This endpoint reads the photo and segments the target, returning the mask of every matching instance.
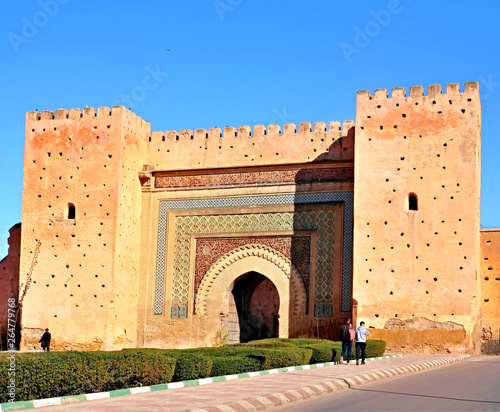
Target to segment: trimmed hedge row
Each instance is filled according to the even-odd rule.
[[[278,342],[270,344],[235,344],[224,347],[200,348],[177,350],[145,349],[123,349],[128,352],[158,353],[175,358],[177,362],[173,380],[178,381],[189,380],[231,374],[235,374],[305,364],[309,363],[313,355],[314,350],[285,343]]]
[[[15,358],[12,363],[5,353],[0,356],[0,403],[8,402],[9,398],[6,389],[10,383],[11,378],[15,378],[15,400],[27,400],[47,398],[86,393],[107,391],[137,386],[158,384],[172,381],[176,363],[175,359],[158,353],[124,352],[53,352],[51,353],[15,353]],[[8,375],[12,371],[11,363],[16,375]]]
[[[386,346],[386,342],[381,340],[367,340],[366,350],[365,352],[366,358],[381,357],[385,352]],[[342,342],[334,342],[336,351],[336,354],[334,359],[335,363],[340,361],[340,357],[342,350]],[[351,354],[351,360],[355,360],[356,351],[354,342],[353,342]]]
[[[221,347],[185,349],[181,350],[147,349],[125,349],[119,352],[73,352],[15,353],[15,362],[16,401],[38,399],[114,390],[118,389],[205,378],[299,365],[339,361],[341,350],[341,343],[327,340],[303,339],[266,339]],[[9,354],[0,354],[0,388],[7,388],[9,381]],[[368,340],[366,354],[368,358],[382,356],[385,350],[385,341]],[[8,394],[2,389],[0,396],[0,403],[8,402]]]
[[[261,346],[275,347],[280,345],[287,346],[291,345],[305,348],[309,348],[313,350],[313,354],[310,361],[311,364],[318,363],[323,363],[332,361],[339,362],[342,349],[342,343],[328,340],[298,339],[282,339],[276,338],[274,339],[266,339],[258,341],[252,341],[247,344],[252,345],[257,345]],[[381,340],[367,340],[366,353],[366,358],[375,357],[381,357],[385,352],[386,346],[386,342]],[[353,342],[351,357],[351,359],[355,359],[355,346]]]

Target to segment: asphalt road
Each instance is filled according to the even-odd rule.
[[[440,367],[426,371],[346,390],[337,394],[323,396],[315,399],[285,406],[274,410],[309,412],[316,411],[462,411],[481,411],[500,412],[500,357],[488,357],[484,356],[469,359],[452,365]]]

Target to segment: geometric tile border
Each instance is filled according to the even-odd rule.
[[[157,316],[163,314],[165,278],[166,238],[166,228],[167,214],[168,210],[183,209],[214,208],[277,205],[327,203],[344,202],[343,241],[343,253],[341,310],[347,312],[351,311],[352,267],[353,216],[353,192],[331,192],[329,193],[309,193],[274,195],[229,197],[173,200],[163,200],[159,202],[158,234],[155,285],[154,312]]]
[[[313,295],[315,301],[324,303],[332,301],[332,276],[334,264],[333,247],[334,237],[331,230],[334,226],[335,210],[311,210],[309,211],[232,214],[181,216],[175,217],[175,239],[172,270],[171,298],[172,306],[187,306],[190,302],[189,298],[191,280],[189,276],[190,272],[190,259],[192,243],[191,237],[193,233],[202,234],[214,234],[237,233],[243,236],[251,232],[273,232],[287,230],[304,230],[316,232],[318,245],[317,255],[316,280]],[[253,241],[247,239],[247,243]]]

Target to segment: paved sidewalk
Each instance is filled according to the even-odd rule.
[[[263,410],[308,398],[338,391],[376,381],[447,364],[466,359],[469,355],[418,355],[412,354],[401,357],[369,361],[364,365],[335,365],[274,374],[264,375],[197,386],[143,393],[58,406],[51,406],[38,409],[43,412],[84,411],[189,411],[206,412]]]

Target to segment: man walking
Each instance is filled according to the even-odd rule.
[[[45,351],[50,351],[50,347],[51,335],[48,328],[47,329],[46,327],[45,332],[39,342],[41,342],[42,349]]]
[[[342,350],[340,360],[340,364],[343,364],[344,355],[345,355],[347,350],[347,360],[346,365],[350,365],[351,354],[352,348],[352,343],[355,337],[355,331],[350,318],[346,317],[345,322],[341,327],[340,332],[340,336],[342,343]]]
[[[365,364],[366,337],[371,334],[364,326],[365,322],[361,321],[359,326],[356,331],[356,365],[360,365],[359,360],[361,356],[361,365]]]

